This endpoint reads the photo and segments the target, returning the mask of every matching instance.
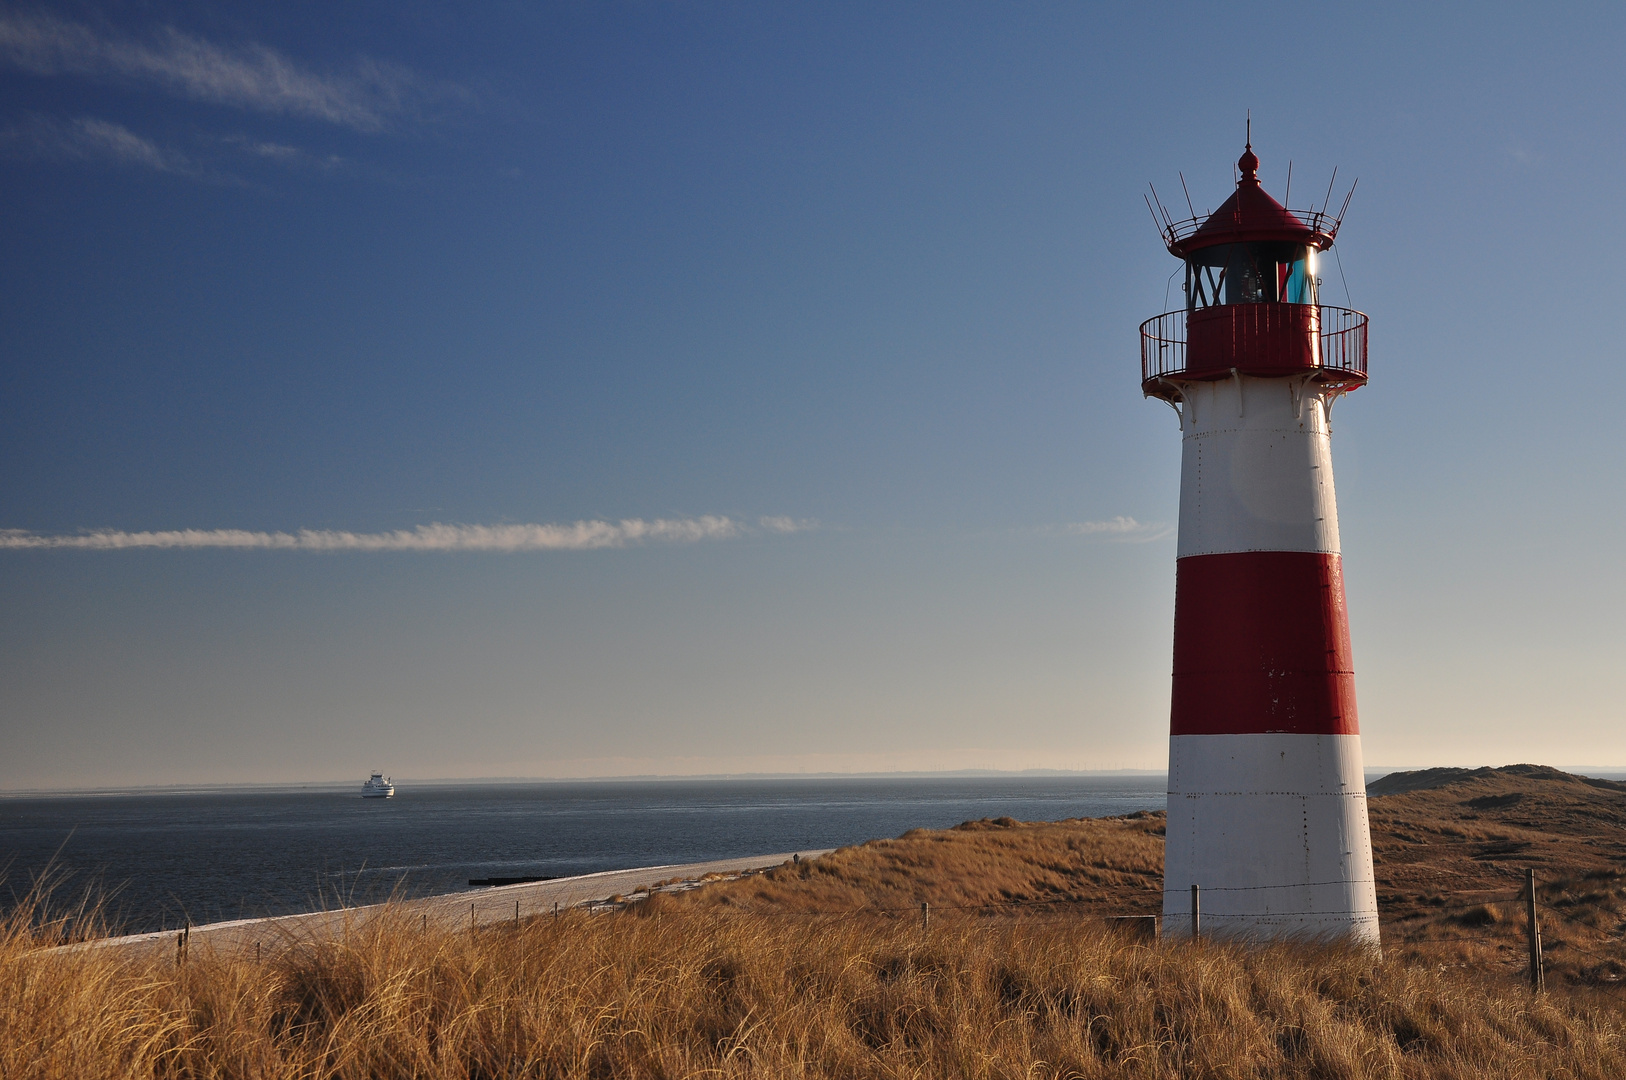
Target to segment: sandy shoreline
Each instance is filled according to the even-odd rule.
[[[630,868],[530,883],[488,887],[403,901],[398,906],[423,920],[423,925],[450,928],[483,926],[594,903],[669,879],[696,881],[707,875],[734,875],[769,868],[791,860],[817,858],[833,848],[761,855],[693,863]],[[386,905],[367,905],[297,914],[225,921],[190,928],[186,944],[189,955],[204,950],[220,954],[263,954],[299,941],[336,937],[350,924],[382,909]],[[80,943],[69,948],[116,948],[176,952],[181,931],[165,930]]]

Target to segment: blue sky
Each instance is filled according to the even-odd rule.
[[[0,787],[349,778],[379,767],[400,777],[1026,767],[1159,767],[1164,760],[1179,446],[1172,413],[1139,397],[1136,327],[1179,293],[1140,196],[1148,181],[1179,202],[1179,170],[1201,210],[1225,199],[1249,108],[1265,185],[1280,198],[1291,158],[1295,205],[1361,178],[1322,296],[1372,315],[1372,384],[1334,410],[1334,443],[1363,732],[1371,764],[1622,764],[1622,433],[1612,407],[1626,155],[1622,12],[1612,7],[1238,6],[626,4],[65,4],[0,7],[0,525],[15,531],[0,556]],[[200,530],[159,547],[16,547],[100,530],[112,535]]]

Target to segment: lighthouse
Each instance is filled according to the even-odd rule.
[[[1339,397],[1366,384],[1367,316],[1320,303],[1318,264],[1336,238],[1343,211],[1290,211],[1263,190],[1250,140],[1239,162],[1235,192],[1212,214],[1177,221],[1158,204],[1159,225],[1169,252],[1184,263],[1185,305],[1141,325],[1143,392],[1175,407],[1183,440],[1176,577],[1163,933],[1173,938],[1200,933],[1243,938],[1378,941],[1378,920],[1330,444],[1330,412]]]

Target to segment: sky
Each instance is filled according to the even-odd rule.
[[[1608,393],[1624,351],[1614,327],[1626,284],[1626,11],[1616,6],[605,2],[270,4],[134,1],[0,7],[0,789],[422,778],[1046,768],[1162,768],[1166,759],[1180,437],[1173,412],[1139,394],[1137,327],[1180,295],[1142,193],[1208,210],[1227,198],[1249,111],[1265,189],[1300,206],[1359,178],[1322,296],[1371,315],[1370,384],[1334,408],[1333,448],[1365,757],[1369,765],[1626,764],[1624,431]]]

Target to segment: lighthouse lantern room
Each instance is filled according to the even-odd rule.
[[[1336,238],[1343,211],[1290,211],[1263,190],[1250,139],[1233,195],[1212,214],[1178,221],[1157,205],[1167,249],[1185,264],[1185,306],[1142,324],[1142,391],[1172,404],[1179,417],[1183,446],[1177,558],[1164,904],[1164,934],[1191,935],[1199,903],[1201,932],[1240,937],[1378,940],[1378,923],[1331,457],[1329,412],[1336,398],[1366,383],[1367,318],[1361,313],[1320,303],[1318,262]]]

